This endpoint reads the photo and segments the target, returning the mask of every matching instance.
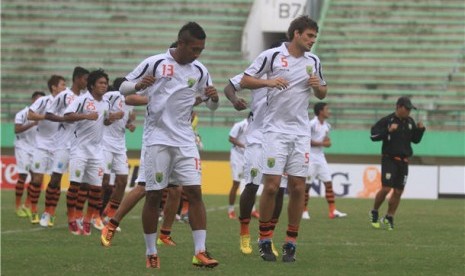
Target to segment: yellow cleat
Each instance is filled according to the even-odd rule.
[[[271,244],[273,255],[275,255],[277,258],[279,255],[278,251],[275,247],[273,241],[271,241]]]
[[[252,252],[252,248],[250,244],[250,235],[241,235],[240,238],[240,249],[243,254],[251,254]]]
[[[31,220],[31,224],[38,224],[40,221],[38,214],[39,213],[32,213],[31,215],[30,222]]]
[[[20,207],[21,208],[17,208],[15,213],[16,213],[17,216],[22,218],[27,217],[28,217],[27,213]]]

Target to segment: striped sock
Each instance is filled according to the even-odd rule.
[[[259,221],[259,239],[262,240],[272,239],[273,233],[272,228],[272,224],[269,220],[268,222]]]
[[[37,213],[37,204],[40,196],[41,188],[41,183],[31,183],[29,186],[28,192],[28,196],[30,200],[31,204],[31,212],[33,213]]]
[[[84,222],[90,222],[93,217],[95,216],[99,216],[99,210],[98,206],[100,201],[102,200],[102,191],[103,193],[102,187],[96,186],[90,186],[89,192],[88,195],[88,206],[86,215],[84,219]]]
[[[77,199],[80,184],[75,182],[71,182],[66,195],[67,199],[67,210],[68,222],[71,222],[75,220],[75,210]]]
[[[285,241],[287,242],[296,243],[296,238],[297,240],[299,226],[298,226],[291,225],[289,224],[287,229]]]
[[[332,187],[333,186],[327,186],[325,196],[329,206],[329,210],[331,214],[334,212],[335,208],[335,198],[334,193]]]
[[[87,200],[89,192],[87,184],[81,184],[78,191],[76,204],[75,209],[75,219],[78,219],[83,217],[83,211],[85,203]]]

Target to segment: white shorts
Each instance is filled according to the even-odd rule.
[[[15,152],[16,166],[18,173],[19,174],[28,174],[31,168],[31,165],[33,161],[33,157],[32,152],[24,149],[19,148],[15,148]]]
[[[53,153],[50,151],[37,148],[33,150],[33,162],[31,167],[31,171],[34,173],[43,174],[47,174],[51,172],[51,170],[53,162]]]
[[[103,152],[105,165],[105,169],[104,173],[109,175],[112,171],[118,175],[128,175],[129,172],[127,155],[124,151],[124,153],[117,153],[111,152],[104,150]]]
[[[144,157],[145,153],[145,147],[143,144],[141,148],[141,153],[139,166],[137,180],[136,178],[135,182],[138,183],[146,182],[145,177]]]
[[[75,158],[70,159],[69,171],[70,177],[70,181],[80,183],[84,183],[89,184],[95,186],[101,186],[104,172],[104,163],[103,159],[95,159]]]
[[[258,185],[262,184],[262,175],[263,177],[262,171],[263,149],[261,144],[252,144],[246,146],[244,154],[245,163],[244,170],[244,179],[246,184],[253,184]]]
[[[302,177],[306,177],[308,172],[308,168],[310,145],[310,137],[302,135],[295,135],[271,132],[264,133],[263,154],[262,162],[263,170],[263,174],[280,175],[285,172],[289,175]]]
[[[322,161],[316,162],[312,162],[311,160],[308,170],[308,175],[306,179],[306,184],[310,184],[316,180],[314,179],[318,179],[324,182],[329,182],[333,179],[331,179],[331,174],[327,163],[326,160],[323,163]]]
[[[160,190],[168,186],[169,182],[176,185],[188,186],[191,185],[201,185],[201,166],[199,153],[196,146],[180,147],[175,147],[163,145],[153,145],[151,146],[147,146],[144,158],[144,162],[146,183],[146,190]]]
[[[53,155],[53,159],[52,172],[60,174],[62,174],[66,172],[68,168],[69,158],[70,158],[69,149],[60,149],[55,151]]]
[[[231,150],[230,157],[230,164],[232,173],[232,177],[233,181],[235,181],[240,182],[244,177],[244,155],[239,152],[235,150]]]

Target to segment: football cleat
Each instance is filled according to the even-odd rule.
[[[146,258],[146,268],[154,268],[158,269],[160,268],[160,264],[158,256],[155,254],[151,254],[153,255],[147,255]]]
[[[48,226],[50,219],[50,214],[48,212],[44,212],[41,216],[39,223],[42,227],[48,227]]]
[[[243,254],[251,254],[252,252],[252,248],[250,244],[250,235],[241,235],[240,238],[240,249]]]
[[[159,237],[157,240],[157,245],[163,245],[172,246],[176,246],[176,242],[174,242],[174,240],[170,237],[172,236],[167,236],[163,237]]]
[[[39,217],[37,213],[32,213],[31,216],[30,220],[31,224],[38,224],[40,221]]]
[[[377,210],[373,210],[369,212],[369,216],[372,227],[378,229],[380,228],[380,224],[378,218],[379,220],[379,215]]]
[[[394,230],[394,226],[393,217],[388,217],[387,215],[383,217],[382,217],[380,221],[382,225],[386,227],[387,230]]]
[[[276,257],[273,252],[272,249],[272,244],[271,240],[262,240],[264,241],[259,241],[258,245],[261,258],[265,261],[272,261],[272,262],[276,261]]]
[[[74,235],[80,235],[80,230],[76,222],[77,221],[73,221],[68,223],[70,233]]]
[[[193,255],[192,264],[197,267],[202,267],[213,268],[217,266],[219,264],[217,260],[213,259],[209,254],[208,252],[205,251],[201,252],[200,252],[194,256]]]
[[[284,262],[295,262],[295,256],[296,248],[295,244],[291,243],[292,242],[288,242],[283,245],[282,253],[283,251],[282,260]]]
[[[115,234],[115,229],[111,227],[110,228],[108,224],[102,229],[101,234],[101,238],[100,236],[102,246],[106,247],[110,247],[111,245],[111,241]]]
[[[329,218],[333,219],[336,218],[340,218],[345,217],[348,215],[345,213],[343,213],[337,210],[334,210],[333,212],[329,214]]]

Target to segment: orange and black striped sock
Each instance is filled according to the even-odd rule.
[[[49,212],[48,213],[52,216],[56,215],[55,214],[55,211],[58,204],[59,198],[60,200],[61,190],[59,186],[58,187],[54,187],[52,192],[51,195],[51,199],[50,203]]]
[[[107,223],[108,228],[112,229],[116,229],[119,225],[119,222],[115,220],[112,218],[111,220],[110,218],[108,225]]]
[[[24,180],[20,179],[18,179],[18,180],[15,187],[15,205],[17,210],[21,205],[21,200],[24,192],[24,188],[25,184]]]
[[[285,241],[287,242],[296,243],[296,238],[297,240],[299,226],[291,225],[289,224],[287,229]]]
[[[52,208],[52,203],[55,199],[55,193],[56,187],[54,187],[49,183],[45,192],[45,212],[49,213],[50,215],[51,206]]]
[[[107,205],[103,213],[104,213],[104,215],[109,217],[112,218],[115,214],[121,202],[113,199],[110,199],[110,200]]]
[[[169,228],[163,228],[163,226],[160,230],[160,239],[163,239],[169,237],[171,233],[171,229]]]
[[[250,235],[249,228],[249,224],[251,219],[249,218],[243,218],[239,217],[240,227],[240,234],[241,236],[246,235]]]
[[[272,228],[272,224],[269,220],[268,222],[259,221],[259,239],[262,240],[272,239],[273,233]]]
[[[76,204],[75,209],[75,219],[78,219],[83,217],[83,211],[85,203],[87,200],[89,194],[89,190],[88,189],[87,184],[81,184],[78,191]]]
[[[85,218],[84,217],[84,222],[88,222],[89,223],[94,216],[98,216],[99,214],[99,203],[102,199],[102,194],[103,190],[102,187],[96,186],[90,186],[88,199],[88,206]]]
[[[78,194],[80,184],[75,182],[71,182],[67,192],[66,199],[67,197],[67,210],[68,222],[71,222],[75,220],[75,210]]]
[[[28,196],[30,200],[31,204],[31,212],[33,213],[37,213],[37,204],[40,196],[41,188],[41,183],[31,183],[28,190]]]
[[[331,214],[332,214],[335,209],[335,198],[334,193],[332,187],[333,186],[327,186],[325,196],[329,206],[329,210]]]
[[[276,226],[279,220],[277,218],[273,218],[270,220],[271,226],[271,230],[274,232]]]

